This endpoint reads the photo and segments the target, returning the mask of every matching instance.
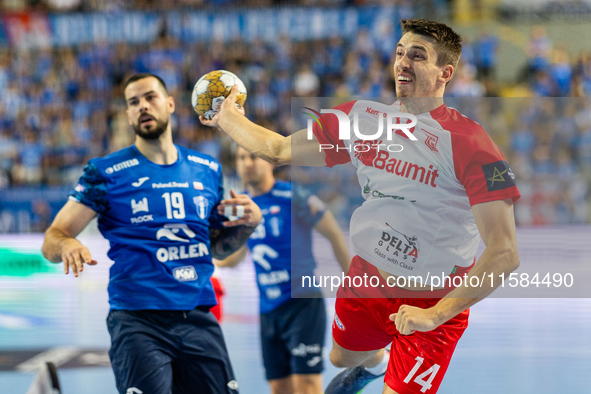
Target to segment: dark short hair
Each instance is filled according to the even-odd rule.
[[[440,67],[450,64],[456,69],[458,64],[462,49],[462,38],[448,26],[442,23],[420,19],[403,19],[401,24],[403,35],[407,33],[413,33],[429,37],[435,40],[435,44],[434,48],[437,55],[437,66]]]
[[[126,82],[124,88],[124,89],[129,85],[137,81],[145,78],[152,77],[158,80],[158,81],[163,88],[165,93],[168,95],[168,91],[165,83],[161,78],[156,75],[149,73],[137,73],[129,78]]]

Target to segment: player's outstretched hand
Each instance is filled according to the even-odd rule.
[[[217,114],[210,120],[208,120],[201,115],[200,114],[199,119],[203,125],[213,127],[219,127],[219,123],[220,119],[226,117],[228,112],[232,111],[236,111],[244,116],[245,112],[243,107],[236,104],[237,94],[239,90],[238,85],[234,85],[231,90],[229,95],[223,101]]]
[[[438,325],[431,309],[424,309],[407,305],[402,305],[397,312],[390,315],[390,320],[394,321],[397,329],[402,335],[408,335],[412,334],[416,331],[426,332],[435,329]]]
[[[241,216],[236,220],[223,222],[224,227],[231,227],[243,225],[251,227],[257,227],[262,218],[262,213],[257,204],[253,202],[249,196],[245,194],[236,194],[234,190],[230,190],[231,199],[222,200],[218,206],[218,213],[221,215],[225,215],[226,206],[232,208],[232,216]]]
[[[97,261],[92,259],[91,255],[88,248],[81,244],[78,240],[72,238],[64,241],[62,248],[62,260],[64,264],[64,272],[67,276],[71,267],[73,273],[75,277],[78,277],[79,273],[83,271],[83,264],[92,265],[96,265]]]

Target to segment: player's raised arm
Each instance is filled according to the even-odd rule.
[[[54,263],[64,262],[64,271],[67,275],[71,266],[74,276],[77,277],[79,272],[83,271],[83,264],[95,265],[97,261],[92,259],[91,255],[87,247],[81,244],[76,238],[89,223],[96,216],[96,212],[83,204],[69,200],[58,213],[51,226],[47,229],[42,250],[43,255],[50,261]]]
[[[501,284],[501,275],[506,277],[519,266],[513,205],[511,199],[486,202],[474,205],[472,209],[477,226],[486,248],[467,278],[465,283],[471,284],[470,278],[475,277],[481,278],[492,274],[495,283],[484,282],[482,286],[460,286],[452,291],[432,308],[424,309],[403,305],[396,314],[389,317],[396,322],[397,329],[403,334],[410,334],[416,331],[429,331],[442,324],[489,295]]]
[[[320,145],[316,138],[308,141],[305,129],[299,131],[290,136],[286,137],[255,124],[241,114],[236,104],[236,96],[239,88],[235,85],[232,89],[230,94],[223,102],[218,113],[211,120],[207,120],[202,116],[198,117],[203,125],[218,127],[230,136],[236,143],[252,153],[275,165],[285,165],[290,164],[306,166],[322,167],[326,165],[325,158],[325,153],[320,150]]]

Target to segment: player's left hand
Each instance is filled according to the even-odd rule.
[[[412,334],[416,331],[424,332],[433,330],[439,325],[437,322],[434,314],[432,308],[424,309],[407,305],[402,305],[399,309],[397,313],[394,313],[389,316],[390,320],[394,321],[397,329],[402,335],[408,335]]]
[[[230,190],[231,199],[222,200],[218,206],[218,213],[224,216],[225,208],[230,206],[236,213],[236,206],[242,206],[244,210],[244,214],[236,220],[223,222],[224,227],[231,227],[243,225],[251,227],[256,227],[261,221],[262,217],[262,213],[257,204],[253,202],[249,196],[245,194],[236,194],[234,190]]]

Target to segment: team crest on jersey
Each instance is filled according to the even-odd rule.
[[[135,214],[139,212],[149,212],[148,204],[148,200],[146,196],[144,198],[136,202],[134,198],[131,201],[132,213]]]
[[[437,147],[438,137],[433,134],[428,132],[425,130],[423,130],[426,135],[425,143],[428,148],[433,151],[438,152]]]
[[[202,219],[206,219],[208,216],[208,210],[209,204],[207,199],[203,196],[195,196],[193,200],[196,206],[198,216]]]
[[[515,177],[507,161],[502,160],[481,166],[487,183],[487,188],[490,192],[504,189],[515,186]]]

